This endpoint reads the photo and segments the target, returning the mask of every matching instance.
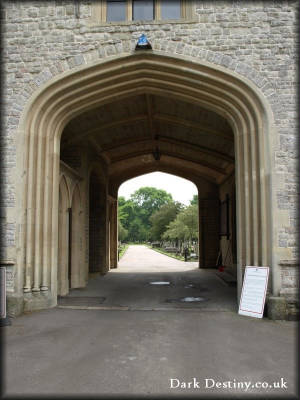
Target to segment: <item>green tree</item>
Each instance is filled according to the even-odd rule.
[[[132,241],[145,241],[150,239],[150,230],[151,226],[150,219],[151,215],[161,207],[162,205],[167,204],[173,201],[171,194],[170,194],[163,190],[152,187],[143,187],[133,193],[128,201],[123,197],[119,197],[118,204],[118,218],[122,225],[128,232],[127,240]]]
[[[131,241],[136,241],[138,242],[143,241],[147,241],[149,236],[149,230],[146,229],[141,220],[138,216],[134,216],[136,217],[130,222],[129,229],[129,234],[128,236]]]
[[[125,200],[125,198],[121,196],[118,200],[118,218],[121,223],[126,230],[129,230],[130,223],[132,222],[135,217],[137,213],[136,207],[134,203],[130,200]]]
[[[122,222],[128,218],[128,213],[126,211],[125,206],[127,201],[126,201],[125,197],[121,196],[118,199],[118,220]]]
[[[139,217],[141,224],[143,228],[140,228],[140,232],[143,232],[143,237],[147,236],[145,240],[150,240],[150,230],[151,226],[150,219],[151,215],[156,211],[163,205],[172,201],[172,195],[163,190],[152,187],[142,187],[133,193],[130,198],[135,207],[135,215]]]
[[[183,240],[188,236],[188,232],[187,228],[180,217],[179,218],[180,213],[175,220],[170,223],[167,227],[166,231],[163,233],[162,238],[164,239],[179,240]]]
[[[163,190],[152,187],[142,187],[133,193],[130,198],[135,205],[139,208],[139,215],[143,222],[145,226],[150,227],[149,217],[156,211],[163,205],[168,203],[172,201],[172,195]]]
[[[181,217],[183,222],[187,228],[188,233],[186,238],[190,240],[197,239],[198,237],[198,205],[194,204],[195,205],[191,205],[184,210]]]
[[[125,241],[128,236],[128,231],[125,229],[120,220],[118,220],[118,237],[119,241],[123,242],[124,241]]]
[[[151,227],[150,233],[152,239],[157,240],[161,240],[163,234],[166,230],[168,224],[176,218],[176,216],[183,207],[181,203],[172,201],[162,206],[156,211],[151,215],[150,219]]]
[[[190,201],[190,205],[197,205],[198,207],[198,195],[193,195],[193,199],[191,200]]]
[[[189,240],[198,239],[198,205],[190,205],[183,210],[177,215],[176,219],[169,224],[166,231],[164,232],[163,237],[165,239],[170,239]]]

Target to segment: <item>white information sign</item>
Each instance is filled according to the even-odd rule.
[[[244,278],[240,302],[239,310],[239,314],[258,318],[262,318],[264,309],[268,280],[269,271],[269,267],[263,267],[247,266],[245,270]]]

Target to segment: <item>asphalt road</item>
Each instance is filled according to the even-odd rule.
[[[104,276],[91,279],[87,289],[73,290],[63,307],[28,314],[14,319],[12,326],[3,328],[5,345],[4,382],[6,395],[11,396],[76,396],[86,397],[91,394],[98,398],[113,394],[116,398],[154,396],[209,398],[246,398],[254,396],[260,398],[284,397],[289,398],[296,393],[297,363],[297,324],[293,322],[262,320],[239,316],[237,312],[235,289],[227,287],[215,277],[214,271],[200,271],[195,263],[183,263],[140,246],[130,248],[121,261],[119,268]],[[183,303],[179,300],[184,297],[197,297],[203,299],[196,303]],[[272,385],[276,381],[281,388],[254,388],[253,385]],[[155,282],[170,282],[170,285],[151,285]],[[95,300],[102,298],[98,306]]]

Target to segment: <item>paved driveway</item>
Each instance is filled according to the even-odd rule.
[[[236,315],[235,288],[228,288],[215,277],[214,271],[200,271],[195,263],[184,263],[162,255],[141,246],[132,246],[120,262],[120,267],[105,276],[91,279],[87,289],[71,291],[69,308],[57,308],[24,315],[13,320],[12,326],[2,328],[5,333],[5,385],[7,395],[64,395],[81,396],[114,394],[119,398],[136,395],[187,397],[243,398],[252,395],[258,398],[283,397],[289,398],[296,390],[296,358],[297,346],[296,323],[254,319]],[[179,299],[184,297],[198,297],[204,299],[196,303],[182,303]],[[251,385],[277,383],[281,388],[255,388]],[[170,282],[170,285],[151,285],[155,282]],[[78,300],[82,309],[76,309]],[[95,300],[100,300],[98,306]]]
[[[140,271],[144,270],[148,271],[148,268],[151,268],[151,271],[156,272],[154,271],[160,272],[164,269],[171,271],[178,271],[178,269],[189,270],[198,266],[198,262],[186,262],[178,260],[172,257],[166,256],[143,245],[134,245],[129,247],[120,261],[119,264],[120,269],[124,270],[128,270],[137,269]]]
[[[136,310],[149,309],[156,309],[185,308],[235,311],[237,307],[236,298],[236,289],[227,286],[216,277],[216,270],[199,270],[197,262],[185,262],[164,255],[152,250],[145,246],[130,246],[121,260],[117,269],[111,270],[106,276],[97,276],[91,279],[86,289],[72,290],[70,297],[98,296],[106,298],[101,307],[125,307]],[[195,303],[186,303],[179,301],[186,297],[196,297],[202,300]],[[170,284],[154,284],[160,282]]]

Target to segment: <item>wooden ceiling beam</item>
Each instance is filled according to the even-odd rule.
[[[94,138],[90,137],[89,136],[88,140],[92,147],[96,149],[97,154],[107,163],[105,164],[109,164],[111,163],[111,159],[104,153],[102,148]]]
[[[141,175],[153,172],[162,172],[177,176],[188,180],[192,182],[197,186],[197,182],[199,178],[204,180],[210,183],[216,184],[218,178],[215,178],[202,172],[199,175],[194,171],[188,167],[182,168],[172,166],[171,168],[164,164],[153,164],[144,166],[140,169],[130,167],[120,173],[115,173],[110,176],[110,180],[113,181],[116,186],[118,186],[128,180]],[[224,178],[222,179],[227,179],[226,177]]]
[[[95,128],[82,132],[74,133],[71,138],[62,141],[62,146],[65,147],[71,144],[73,144],[83,139],[88,136],[95,136],[104,131],[121,126],[134,124],[140,122],[148,121],[150,135],[153,140],[155,140],[155,135],[153,121],[162,122],[177,126],[183,126],[187,128],[197,130],[197,133],[203,135],[214,135],[219,136],[233,142],[234,140],[233,135],[217,130],[210,128],[202,123],[160,113],[154,114],[150,95],[146,95],[147,110],[147,114],[142,114],[127,118],[122,119],[101,125]]]
[[[175,153],[169,152],[167,152],[163,151],[165,152],[161,155],[166,155],[172,157],[186,161],[188,161],[206,167],[219,173],[225,176],[227,175],[227,173],[225,169],[212,165],[212,164],[201,160],[201,161],[193,159],[193,158],[182,155],[179,155]]]
[[[140,142],[144,142],[153,141],[147,136],[141,136],[143,137],[129,138],[117,141],[115,145],[114,144],[110,145],[103,145],[101,146],[104,152],[109,152],[127,145],[131,145]]]
[[[188,128],[196,130],[198,134],[207,135],[214,135],[219,136],[233,142],[235,140],[234,139],[233,135],[228,135],[230,134],[218,130],[212,129],[206,126],[199,122],[189,120],[163,114],[154,114],[153,117],[155,121],[159,121],[178,126],[179,125]]]
[[[148,119],[148,115],[144,114],[143,114],[123,119],[101,125],[96,128],[91,129],[83,132],[73,134],[71,138],[66,140],[67,141],[63,141],[63,145],[64,147],[79,141],[88,136],[92,137],[97,135],[98,133],[115,127],[134,124],[133,123],[146,121]]]
[[[195,164],[208,168],[216,172],[225,176],[227,175],[227,172],[222,168],[213,165],[204,161],[199,161],[187,156],[179,155],[176,153],[169,152],[164,151],[161,155],[162,156],[166,155],[175,158],[194,163]],[[135,152],[129,153],[125,155],[118,157],[112,159],[111,162],[112,164],[132,158],[137,157],[143,155],[147,155],[151,154],[152,156],[152,150],[148,149],[150,150],[146,150]]]
[[[181,140],[171,138],[166,136],[160,135],[156,135],[156,144],[159,145],[159,142],[169,143],[189,149],[193,151],[197,151],[202,154],[208,155],[215,158],[223,160],[230,163],[234,163],[234,158],[224,153],[215,150],[209,149],[209,148]],[[107,147],[108,146],[102,146],[103,151],[106,152],[113,151],[127,145],[139,142],[152,142],[152,139],[145,137],[140,137],[142,138],[128,139],[122,141],[118,141],[118,144]]]
[[[146,98],[147,111],[148,119],[149,133],[152,140],[154,139],[155,133],[154,135],[153,120],[153,114],[152,99],[151,95],[147,94],[146,95],[145,94]]]
[[[171,144],[183,146],[188,149],[195,151],[195,150],[207,155],[211,156],[215,158],[221,159],[225,161],[230,163],[234,163],[235,159],[232,157],[224,153],[196,144],[189,142],[183,140],[170,138],[166,136],[158,135],[158,140],[162,142],[170,143]]]

